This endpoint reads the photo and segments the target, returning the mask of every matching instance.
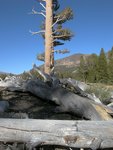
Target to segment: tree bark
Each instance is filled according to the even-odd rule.
[[[53,17],[53,10],[52,6],[53,0],[46,0],[46,15],[45,30],[45,73],[50,74],[51,70],[51,58],[53,47],[53,40],[52,31]]]
[[[7,142],[23,142],[25,143],[32,148],[41,145],[56,145],[69,147],[74,148],[90,148],[94,150],[98,149],[99,148],[113,148],[113,121],[71,121],[51,120],[43,120],[23,119],[0,119],[0,141]]]

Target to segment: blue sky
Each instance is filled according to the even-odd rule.
[[[9,72],[18,74],[28,70],[32,68],[32,63],[37,63],[35,64],[40,65],[40,61],[36,61],[36,55],[44,51],[43,40],[41,36],[39,35],[32,36],[29,32],[29,30],[35,31],[39,31],[41,22],[43,19],[43,17],[39,15],[30,15],[28,14],[34,6],[40,12],[40,7],[36,0],[0,0],[0,71]],[[73,32],[75,36],[73,38],[70,42],[66,42],[64,46],[58,48],[62,49],[66,48],[70,50],[70,54],[62,55],[55,55],[56,59],[64,57],[76,53],[82,53],[86,54],[95,53],[99,54],[101,48],[104,48],[107,52],[113,45],[113,0],[60,0],[61,8],[62,9],[68,6],[70,6],[73,10],[74,15],[74,19],[68,22],[67,22],[65,26],[70,28]]]

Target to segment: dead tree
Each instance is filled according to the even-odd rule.
[[[100,149],[109,148],[113,148],[113,130],[112,125],[113,127],[113,122],[111,121],[83,121],[75,121],[47,120],[43,120],[23,119],[0,119],[0,141],[6,143],[16,142],[17,143],[26,143],[26,145],[30,150],[34,149],[39,146],[50,145],[63,146],[71,149],[72,148],[89,148],[93,150]]]

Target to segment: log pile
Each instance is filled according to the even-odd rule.
[[[12,86],[10,85],[1,88],[0,93],[2,101],[3,100],[8,100],[10,105],[9,106],[9,112],[12,108],[14,110],[13,104],[18,106],[15,109],[15,111],[20,112],[24,112],[28,114],[31,112],[33,107],[38,106],[41,108],[40,103],[44,103],[48,105],[52,105],[51,112],[56,114],[61,113],[66,113],[79,118],[89,120],[112,120],[112,116],[113,112],[112,108],[108,107],[101,103],[96,101],[88,95],[78,87],[74,87],[77,93],[74,93],[62,87],[62,85],[58,83],[59,82],[55,80],[54,79],[52,83],[48,81],[46,82],[48,83],[41,81],[43,80],[35,79],[31,79],[25,82],[21,82],[19,86],[16,85],[16,84]],[[49,114],[48,110],[46,106],[44,106],[46,109]]]
[[[41,75],[45,79],[43,80],[33,78],[25,80],[15,77],[8,78],[0,81],[0,118],[12,118],[15,120],[7,119],[0,119],[0,142],[1,140],[0,149],[16,150],[20,148],[21,150],[28,149],[34,150],[46,145],[46,150],[48,145],[56,145],[57,147],[62,146],[66,149],[79,148],[87,148],[94,149],[113,148],[113,128],[112,130],[113,122],[113,110],[110,106],[105,105],[97,98],[91,95],[84,92],[83,87],[74,80],[70,79],[66,79],[60,80],[53,76],[49,76],[43,73],[39,69],[35,68]],[[50,119],[48,120],[31,120],[33,119]],[[81,121],[69,121],[70,120],[83,120]],[[17,120],[13,118],[22,118]],[[68,121],[62,121],[67,119]],[[84,121],[89,120],[91,121]]]

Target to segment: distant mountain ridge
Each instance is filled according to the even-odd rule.
[[[1,71],[0,70],[0,74],[10,74],[8,73]]]
[[[86,57],[90,56],[87,54],[83,54],[77,53],[79,54],[74,54],[64,58],[56,60],[55,63],[56,68],[58,66],[65,66],[69,68],[72,67],[76,66],[75,67],[79,65],[80,64],[80,60],[81,56]]]

